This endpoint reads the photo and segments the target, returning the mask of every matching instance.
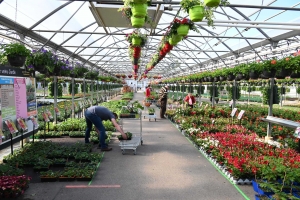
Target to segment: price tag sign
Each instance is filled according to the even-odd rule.
[[[299,138],[300,138],[300,127],[297,127],[295,130],[295,131],[293,135],[294,137]]]
[[[234,108],[231,113],[231,117],[235,116],[235,114],[237,110],[237,108]]]
[[[53,119],[52,113],[50,111],[46,111],[46,115],[47,114],[49,119]]]
[[[202,107],[203,103],[204,102],[201,102],[199,107]]]
[[[12,121],[13,120],[6,120],[5,123],[7,126],[11,134],[15,133],[19,132],[18,131],[15,125]]]
[[[34,127],[38,127],[39,126],[35,117],[31,116],[30,119],[32,122],[34,126]]]
[[[229,107],[231,107],[233,103],[233,101],[232,99],[229,103]]]
[[[245,110],[241,110],[238,116],[239,121],[240,120],[245,112]]]
[[[204,108],[205,110],[208,106],[208,105],[207,103]]]
[[[22,130],[24,131],[28,130],[28,128],[26,124],[22,118],[17,118],[17,121]]]
[[[50,121],[48,117],[48,114],[44,112],[45,113],[42,113],[43,118],[45,122],[49,122]]]
[[[54,109],[57,116],[60,116],[60,113],[58,108],[56,106]]]

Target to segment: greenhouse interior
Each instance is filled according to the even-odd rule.
[[[0,199],[41,200],[107,199],[144,200],[244,200],[257,200],[261,199],[286,200],[300,199],[300,0],[294,0],[115,0],[0,0]]]

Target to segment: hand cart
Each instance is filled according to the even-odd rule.
[[[145,119],[146,117],[150,119],[148,120],[151,121],[151,119],[155,119],[156,122],[156,116],[154,108],[151,108],[153,112],[153,114],[151,111],[151,115],[149,109],[151,107],[147,107],[148,112],[147,110],[148,114],[146,114],[142,117]]]
[[[127,117],[124,119],[135,120],[139,120],[140,122],[140,132],[139,136],[133,136],[131,140],[120,140],[119,146],[121,147],[122,153],[124,156],[126,148],[127,149],[130,149],[134,151],[134,155],[136,155],[136,150],[139,145],[143,145],[142,132],[142,126],[141,111],[139,111],[139,114],[134,114],[129,117]],[[122,118],[120,116],[120,124],[123,128],[123,122],[124,118]]]

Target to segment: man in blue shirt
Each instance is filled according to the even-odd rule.
[[[116,113],[112,113],[110,110],[105,107],[101,106],[93,106],[86,109],[85,113],[85,117],[87,126],[85,134],[85,143],[89,143],[90,132],[92,129],[92,125],[94,124],[96,128],[100,131],[99,148],[103,151],[108,151],[112,150],[112,148],[107,146],[105,142],[106,131],[105,128],[102,123],[103,120],[110,120],[118,131],[121,133],[124,139],[127,139],[127,136],[122,129],[118,124],[116,121],[117,117],[118,117]]]

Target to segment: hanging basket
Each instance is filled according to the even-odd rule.
[[[279,71],[278,72],[277,74],[276,72],[276,76],[283,77],[287,77],[291,75],[292,74],[292,70],[283,68]]]
[[[218,82],[220,80],[219,77],[214,77],[214,82]]]
[[[142,4],[146,4],[147,2],[147,0],[132,0],[133,3]]]
[[[132,13],[132,16],[138,18],[145,18],[145,17],[147,14],[147,4],[134,4],[131,9]]]
[[[276,73],[276,70],[266,71],[265,69],[262,74],[263,76],[261,77],[268,78],[274,78]]]
[[[177,43],[181,41],[183,37],[179,35],[172,35],[171,40],[172,38],[172,41]],[[169,43],[172,45],[170,42]],[[174,46],[174,45],[173,44],[173,46]]]
[[[189,25],[185,25],[184,24],[180,25],[177,29],[177,35],[182,36],[186,36],[188,34],[189,30]]]
[[[142,41],[142,39],[138,37],[133,37],[132,40],[132,45],[136,46],[140,46],[140,45]]]
[[[171,39],[170,37],[169,39],[169,43],[173,46],[177,45],[182,39],[182,36],[176,35],[172,35]]]
[[[300,72],[293,72],[290,77],[293,78],[300,78]]]
[[[254,71],[252,71],[249,73],[249,77],[252,79],[258,79],[259,78],[259,74]]]
[[[228,82],[229,81],[233,81],[235,78],[236,77],[232,74],[229,74],[227,77]]]
[[[7,59],[10,65],[14,67],[22,67],[24,65],[26,60],[26,56],[14,55],[7,55]]]
[[[132,27],[136,28],[140,28],[144,26],[145,20],[145,18],[137,18],[132,16],[131,19],[131,21]]]
[[[204,4],[209,7],[217,7],[220,3],[221,0],[204,0]]]
[[[225,81],[227,79],[223,76],[220,76],[219,79],[221,81]]]
[[[191,20],[191,21],[196,22],[202,21],[204,16],[204,7],[199,5],[195,6],[194,6],[189,9],[189,16]]]

